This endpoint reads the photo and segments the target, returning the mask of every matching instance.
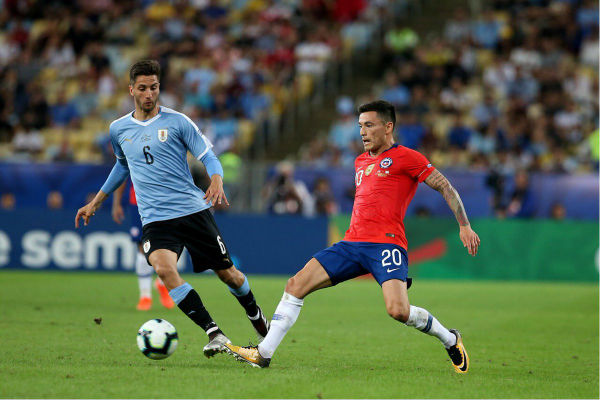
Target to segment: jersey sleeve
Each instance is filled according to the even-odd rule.
[[[209,139],[205,136],[202,133],[195,123],[187,117],[183,115],[181,122],[181,137],[183,142],[192,155],[197,159],[200,160],[213,146]]]
[[[406,170],[409,176],[419,183],[423,182],[433,171],[435,169],[432,165],[427,158],[420,153],[411,149],[406,149],[408,150],[406,154],[404,162]]]
[[[115,157],[119,160],[125,160],[125,156],[120,144],[119,145],[118,138],[118,131],[115,125],[115,123],[112,123],[109,128],[109,134],[111,143]]]

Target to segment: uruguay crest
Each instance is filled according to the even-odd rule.
[[[166,141],[168,137],[168,130],[166,129],[159,129],[158,132],[158,138],[160,142],[166,142]]]
[[[392,164],[392,159],[389,157],[385,157],[380,163],[380,167],[386,169],[384,168],[389,168]]]

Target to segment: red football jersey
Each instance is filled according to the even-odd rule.
[[[344,240],[358,242],[393,243],[407,249],[407,242],[403,220],[408,206],[416,191],[418,184],[426,179],[434,169],[426,157],[416,151],[400,145],[395,145],[376,157],[371,156],[368,151],[360,155],[355,159],[355,176],[356,192],[349,229],[346,232]]]

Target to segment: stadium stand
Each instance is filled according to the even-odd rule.
[[[421,38],[418,33],[406,26],[393,26],[385,35],[385,53],[381,67],[381,79],[371,91],[357,96],[354,104],[351,98],[343,97],[338,100],[339,119],[332,124],[327,138],[320,137],[305,145],[298,154],[298,158],[308,164],[330,166],[352,166],[355,155],[362,150],[353,110],[360,103],[380,97],[395,104],[399,112],[396,132],[401,144],[422,151],[438,167],[485,171],[498,168],[508,175],[522,169],[535,172],[582,173],[598,170],[598,4],[590,1],[493,1],[491,7],[476,18],[470,18],[466,9],[458,8],[447,21],[441,33]]]
[[[302,181],[311,192],[327,180],[331,187],[313,195],[325,199],[319,213],[349,212],[352,202],[352,169],[355,156],[364,150],[358,138],[355,109],[358,104],[379,97],[394,103],[398,111],[397,137],[401,144],[421,151],[439,168],[459,181],[466,172],[479,184],[465,195],[478,199],[491,192],[492,200],[472,207],[477,215],[531,216],[524,191],[513,190],[515,178],[523,169],[538,198],[548,197],[545,173],[573,177],[574,198],[591,185],[598,166],[598,4],[585,0],[461,1],[440,3],[423,0],[189,0],[144,0],[42,1],[0,0],[0,156],[5,175],[46,170],[29,162],[76,162],[83,168],[114,163],[107,132],[109,122],[133,109],[127,86],[129,65],[141,58],[156,58],[162,65],[161,104],[181,110],[194,119],[212,141],[227,171],[225,184],[233,199],[231,211],[270,212],[272,199],[260,193],[277,172],[276,166],[263,160],[293,159],[295,180]],[[17,206],[34,204],[48,194],[24,195],[13,179],[6,179],[2,190],[16,195]],[[580,207],[552,191],[553,201],[565,203],[568,217],[595,217],[597,207]],[[97,183],[89,183],[74,200],[65,195],[65,200],[78,205]],[[552,204],[536,204],[536,216],[546,216]],[[203,169],[197,165],[191,166],[197,183],[202,181]],[[309,215],[313,207],[305,206],[296,208]],[[441,216],[440,211],[427,204],[429,212]],[[10,196],[6,196],[7,208],[13,208]],[[480,12],[473,8],[488,6]]]

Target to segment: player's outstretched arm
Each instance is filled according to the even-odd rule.
[[[75,220],[75,227],[79,228],[79,218],[83,218],[84,222],[84,225],[87,225],[90,217],[94,215],[96,210],[99,208],[103,201],[120,186],[122,185],[129,175],[129,171],[126,159],[122,158],[117,160],[106,181],[100,190],[91,202],[78,210]]]
[[[89,221],[90,217],[95,215],[96,210],[99,208],[102,203],[109,195],[100,190],[96,195],[92,201],[83,207],[79,209],[76,215],[75,222],[75,227],[78,228],[79,226],[79,219],[82,218],[86,227]]]
[[[428,176],[424,182],[429,186],[442,194],[456,218],[460,227],[460,238],[465,248],[467,248],[470,255],[475,256],[477,253],[480,242],[478,235],[472,230],[462,201],[458,193],[443,174],[436,169]]]

